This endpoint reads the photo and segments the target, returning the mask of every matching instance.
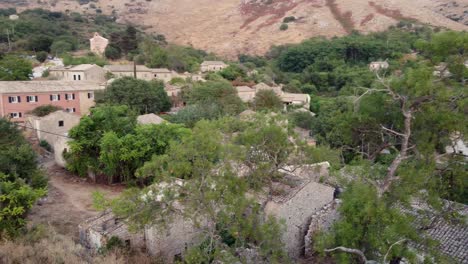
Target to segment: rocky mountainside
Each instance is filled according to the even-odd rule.
[[[268,50],[271,45],[299,42],[313,36],[323,36],[328,37],[344,35],[354,30],[365,32],[384,30],[402,20],[414,20],[427,24],[458,30],[468,30],[468,0],[309,0],[134,0],[128,1],[114,0],[0,0],[0,7],[15,7],[19,10],[39,7],[51,10],[72,12],[77,11],[89,14],[101,13],[117,16],[118,20],[137,24],[149,32],[163,33],[169,41],[211,51],[221,55],[232,57],[240,53],[261,54]],[[286,30],[279,30],[285,18],[290,21]]]

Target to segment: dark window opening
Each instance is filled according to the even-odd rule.
[[[60,127],[63,127],[64,125],[64,121],[62,120],[61,119],[58,123],[59,128]]]

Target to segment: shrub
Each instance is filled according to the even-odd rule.
[[[48,57],[48,53],[44,51],[40,51],[42,52],[38,52],[36,55],[36,59],[40,62],[43,63],[47,58]]]
[[[50,105],[42,105],[44,106],[39,106],[32,110],[30,113],[36,116],[41,117],[46,116],[51,113],[60,110],[62,110],[62,108],[56,106]]]
[[[293,16],[288,16],[287,18],[286,16],[283,20],[283,23],[286,23],[293,22],[297,19]]]
[[[39,142],[39,146],[50,152],[52,152],[53,151],[51,146],[46,140],[42,140]]]
[[[288,25],[285,23],[281,24],[281,25],[279,29],[282,31],[286,31],[288,29]]]

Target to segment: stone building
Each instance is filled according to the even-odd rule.
[[[274,191],[277,195],[267,202],[264,208],[266,214],[275,216],[278,220],[283,219],[286,225],[286,230],[281,239],[285,245],[288,255],[293,259],[297,259],[305,254],[305,242],[304,238],[309,228],[313,215],[320,211],[324,206],[334,201],[334,188],[317,182],[316,180],[324,173],[328,173],[328,164],[324,163],[325,164],[311,165],[295,169],[293,174],[289,173],[285,174],[287,184],[277,184],[273,187]]]
[[[302,105],[303,108],[308,109],[310,108],[310,99],[311,101],[310,95],[306,94],[300,94],[283,92],[281,86],[270,86],[264,83],[259,83],[251,88],[247,86],[240,86],[236,87],[237,92],[239,96],[243,102],[252,102],[254,99],[257,92],[263,90],[269,90],[274,91],[281,100],[285,106],[290,105]]]
[[[374,72],[387,69],[389,68],[389,64],[387,60],[383,61],[375,61],[370,63],[369,66],[369,70]]]
[[[164,228],[150,227],[145,228],[144,232],[146,243],[146,248],[150,254],[162,258],[167,263],[173,263],[178,258],[182,258],[186,251],[188,249],[196,244],[199,240],[200,230],[195,227],[191,220],[175,215],[169,227]]]
[[[205,73],[206,72],[215,72],[223,70],[223,69],[228,67],[229,66],[225,63],[221,61],[205,61],[200,65],[201,67],[201,72]]]
[[[79,116],[89,113],[89,109],[95,104],[94,99],[94,92],[105,89],[105,86],[94,82],[56,81],[4,81],[0,83],[0,117],[8,117],[15,122],[24,122],[27,113],[39,106],[48,105],[52,105],[57,106],[68,112],[74,113]]]
[[[90,51],[99,55],[103,55],[107,46],[108,46],[109,42],[109,40],[101,36],[99,33],[95,32],[93,38],[90,39]]]
[[[96,82],[101,83],[106,81],[105,74],[105,70],[101,67],[97,65],[93,64],[80,64],[82,65],[70,66],[62,66],[49,69],[49,76],[53,78],[58,80],[71,81]]]
[[[69,143],[68,133],[70,129],[79,124],[80,120],[80,116],[65,111],[59,110],[43,117],[39,117],[32,115],[27,117],[27,120],[25,126],[33,129],[36,133],[38,140],[44,140],[50,144],[53,150],[55,162],[60,166],[65,167],[66,163],[62,153],[69,151],[68,141]]]
[[[87,248],[96,251],[106,246],[107,242],[113,237],[117,237],[128,246],[137,249],[143,250],[146,248],[144,235],[141,233],[134,233],[130,232],[127,226],[122,219],[116,218],[110,210],[107,210],[94,217],[87,220],[79,225],[79,235],[80,243]]]
[[[127,64],[125,65],[105,65],[104,68],[107,71],[111,73],[116,77],[123,77],[127,76],[130,77],[134,77],[136,71],[136,78],[148,81],[156,79],[156,80],[160,80],[166,83],[170,81],[173,77],[173,72],[167,69],[163,68],[149,68],[144,65],[139,65]]]

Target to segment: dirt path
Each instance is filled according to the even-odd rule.
[[[76,240],[78,237],[78,225],[84,220],[99,213],[92,207],[92,194],[96,191],[102,192],[108,198],[117,197],[124,188],[121,186],[107,186],[90,183],[83,179],[75,176],[64,169],[57,166],[51,159],[41,163],[49,177],[49,185],[48,194],[43,201],[37,204],[31,211],[28,217],[32,224],[44,224],[49,225],[55,229],[58,233],[71,236]]]

